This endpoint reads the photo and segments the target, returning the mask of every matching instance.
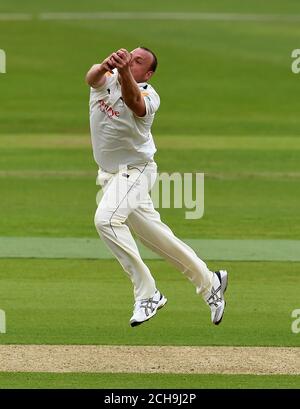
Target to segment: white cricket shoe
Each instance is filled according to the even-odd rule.
[[[224,294],[226,290],[228,282],[228,274],[226,270],[221,270],[213,273],[213,284],[210,293],[208,297],[206,297],[206,302],[209,306],[211,310],[211,317],[212,323],[216,325],[220,324],[221,320],[222,320],[226,303],[224,299]]]
[[[138,301],[134,304],[134,309],[133,314],[130,320],[130,324],[132,327],[137,326],[148,320],[154,316],[158,310],[162,308],[167,302],[167,298],[165,298],[157,289],[153,297],[147,299],[143,299]]]

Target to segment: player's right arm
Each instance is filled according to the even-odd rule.
[[[109,56],[100,64],[96,64],[92,66],[86,75],[86,81],[88,85],[94,88],[98,88],[105,84],[106,80],[106,75],[104,75],[108,72],[113,73],[114,64],[111,61],[111,56]]]

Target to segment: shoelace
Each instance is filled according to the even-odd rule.
[[[208,297],[207,302],[209,306],[214,305],[216,307],[218,307],[218,303],[222,300],[221,297],[219,297],[217,293],[219,292],[221,288],[221,283],[220,285],[216,290],[213,286],[211,290],[211,295]]]
[[[136,303],[134,308],[134,312],[136,312],[138,309],[143,308],[146,316],[147,316],[154,311],[155,307],[153,304],[158,304],[159,300],[157,301],[156,302],[153,298],[155,297],[152,297],[152,298],[141,300]]]

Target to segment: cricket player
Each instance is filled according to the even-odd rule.
[[[201,295],[210,308],[212,322],[217,325],[221,322],[225,307],[224,293],[227,286],[227,272],[223,270],[212,272],[190,247],[174,235],[170,228],[161,221],[160,215],[155,209],[149,193],[154,184],[157,174],[157,166],[154,159],[156,149],[151,132],[151,127],[160,103],[159,95],[148,82],[156,71],[158,59],[149,48],[139,47],[130,52],[123,48],[111,54],[100,63],[92,66],[86,76],[86,81],[90,87],[90,121],[91,135],[94,158],[99,167],[97,179],[103,194],[95,215],[95,226],[100,236],[117,259],[132,282],[134,290],[134,310],[129,324],[133,327],[139,325],[153,317],[167,303],[167,298],[158,290],[154,279],[148,267],[142,259],[132,233],[145,245],[163,257],[186,276],[196,288],[196,293]]]

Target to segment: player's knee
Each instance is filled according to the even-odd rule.
[[[94,222],[97,231],[103,231],[107,229],[107,228],[116,227],[122,225],[125,221],[116,214],[112,214],[108,212],[102,211],[97,211],[95,215]]]
[[[101,212],[97,211],[94,218],[94,223],[97,230],[97,231],[101,231],[105,229],[109,224],[109,220],[110,216],[104,212]]]

